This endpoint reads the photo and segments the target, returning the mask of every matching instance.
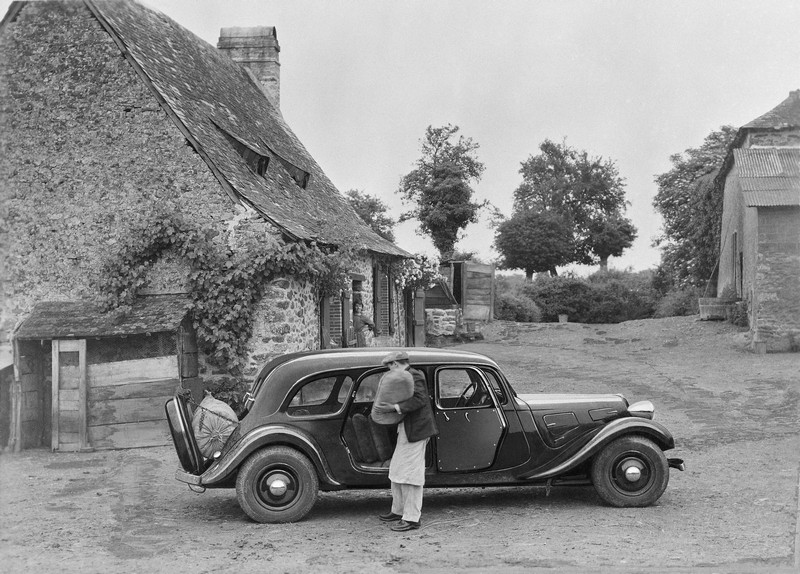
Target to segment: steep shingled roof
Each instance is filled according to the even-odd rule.
[[[247,72],[225,55],[166,16],[129,0],[83,1],[115,40],[124,55],[159,97],[163,106],[193,144],[227,192],[251,205],[265,217],[293,237],[335,244],[342,235],[356,235],[366,249],[379,253],[407,257],[408,253],[375,233],[364,223],[314,160]],[[277,159],[270,162],[264,177],[251,170],[234,146],[232,137],[261,155]],[[298,169],[311,175],[304,189],[296,180]]]
[[[773,109],[752,121],[742,126],[742,129],[782,129],[796,127],[800,127],[800,89],[789,92],[789,97]]]

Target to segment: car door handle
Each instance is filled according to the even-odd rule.
[[[470,413],[465,412],[465,417],[467,422],[471,422],[468,415]]]
[[[449,417],[448,417],[446,412],[443,412],[443,416],[444,416],[447,422],[449,422]]]

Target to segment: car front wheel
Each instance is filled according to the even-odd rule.
[[[298,521],[306,515],[314,505],[318,496],[319,482],[314,466],[306,456],[294,449],[281,446],[263,448],[251,455],[240,468],[236,483],[237,498],[241,507],[250,518],[260,523],[281,523]]]
[[[651,505],[660,498],[667,486],[669,478],[668,461],[659,447],[649,439],[638,436],[626,436],[613,441],[597,455],[592,465],[591,475],[594,487],[600,497],[610,505],[618,507],[642,507]]]

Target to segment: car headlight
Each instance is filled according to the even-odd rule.
[[[627,410],[630,415],[632,416],[649,419],[653,420],[654,414],[654,404],[650,401],[639,401],[629,406]]]

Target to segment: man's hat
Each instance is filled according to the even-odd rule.
[[[403,351],[399,351],[390,353],[383,358],[381,362],[385,365],[391,362],[405,360],[407,361],[409,358],[407,353]]]

